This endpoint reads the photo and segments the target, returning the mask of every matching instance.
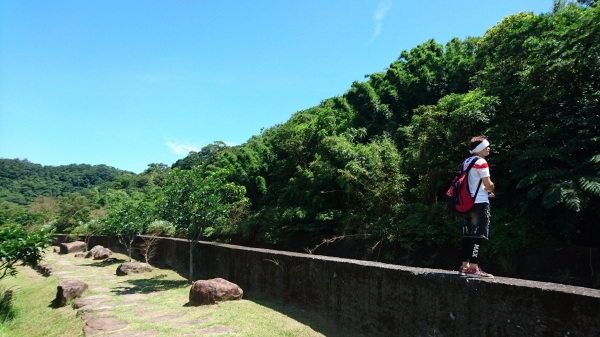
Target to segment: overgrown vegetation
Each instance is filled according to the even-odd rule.
[[[0,280],[8,276],[16,276],[16,265],[19,264],[27,266],[35,266],[42,258],[44,254],[44,249],[49,246],[53,239],[53,232],[47,232],[43,230],[39,230],[32,233],[28,233],[25,228],[19,225],[12,225],[0,229]]]
[[[600,20],[600,11],[595,1],[580,1],[581,5],[557,0],[552,12],[538,15],[524,12],[510,16],[488,30],[483,37],[456,38],[443,45],[431,40],[402,53],[384,72],[367,75],[365,82],[354,82],[344,95],[323,100],[319,105],[296,113],[286,122],[263,130],[240,146],[231,147],[217,141],[169,166],[153,163],[140,175],[96,169],[102,177],[71,184],[87,189],[28,189],[17,173],[3,178],[4,203],[0,204],[0,221],[32,227],[56,228],[60,232],[89,233],[89,227],[100,225],[97,233],[114,234],[129,238],[146,231],[154,220],[169,220],[177,228],[170,235],[196,240],[202,236],[222,242],[242,238],[249,244],[291,249],[300,242],[306,242],[303,248],[313,247],[324,239],[345,238],[368,253],[368,258],[392,262],[407,252],[430,252],[419,264],[425,265],[433,261],[442,247],[458,247],[460,220],[444,213],[443,195],[460,162],[468,155],[466,143],[472,135],[486,134],[492,141],[492,154],[489,158],[498,193],[493,202],[492,239],[484,248],[486,257],[497,258],[510,275],[515,273],[512,256],[548,247],[574,244],[587,247],[600,247]],[[231,187],[239,197],[204,203],[204,192],[215,174],[219,174],[219,188]],[[28,171],[34,164],[18,161],[12,164]],[[238,193],[244,188],[247,201],[241,202]],[[16,191],[28,191],[20,197]]]

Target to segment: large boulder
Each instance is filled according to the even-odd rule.
[[[190,289],[189,298],[190,303],[197,306],[200,305],[205,305],[214,304],[218,302],[241,299],[243,295],[243,290],[238,285],[221,278],[214,278],[216,279],[204,280],[199,280],[194,283]]]
[[[61,243],[60,246],[60,252],[61,254],[65,254],[77,252],[85,252],[86,248],[86,246],[85,242],[79,241],[74,241],[76,242],[65,243]]]
[[[111,250],[100,245],[96,245],[91,249],[88,252],[85,257],[86,258],[92,258],[95,260],[103,260],[109,258],[112,254]]]
[[[119,265],[117,269],[116,274],[118,276],[122,276],[140,273],[150,272],[153,270],[151,266],[145,263],[126,262]]]
[[[88,286],[86,283],[76,280],[67,280],[62,282],[57,286],[57,290],[56,301],[60,306],[64,305],[72,299],[76,298],[80,298],[83,294],[88,288]]]

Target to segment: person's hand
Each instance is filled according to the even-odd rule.
[[[495,196],[496,195],[492,192],[489,192],[488,195],[489,198],[494,198]]]

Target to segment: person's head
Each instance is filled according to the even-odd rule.
[[[484,157],[488,156],[490,152],[489,143],[486,136],[484,135],[480,135],[482,136],[477,136],[472,138],[469,143],[469,148],[471,153],[480,157]]]

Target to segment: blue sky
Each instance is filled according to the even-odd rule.
[[[383,71],[400,53],[432,38],[443,45],[453,37],[481,36],[505,16],[523,11],[538,13],[551,11],[552,0],[478,0],[382,1],[360,0],[146,1],[59,1],[1,0],[0,5],[0,158],[23,158],[42,165],[103,164],[138,173],[150,163],[171,164],[188,153],[219,139],[231,145],[241,144],[264,128],[285,122],[294,112],[314,106],[324,99],[343,94],[355,80],[362,81],[365,74]]]

